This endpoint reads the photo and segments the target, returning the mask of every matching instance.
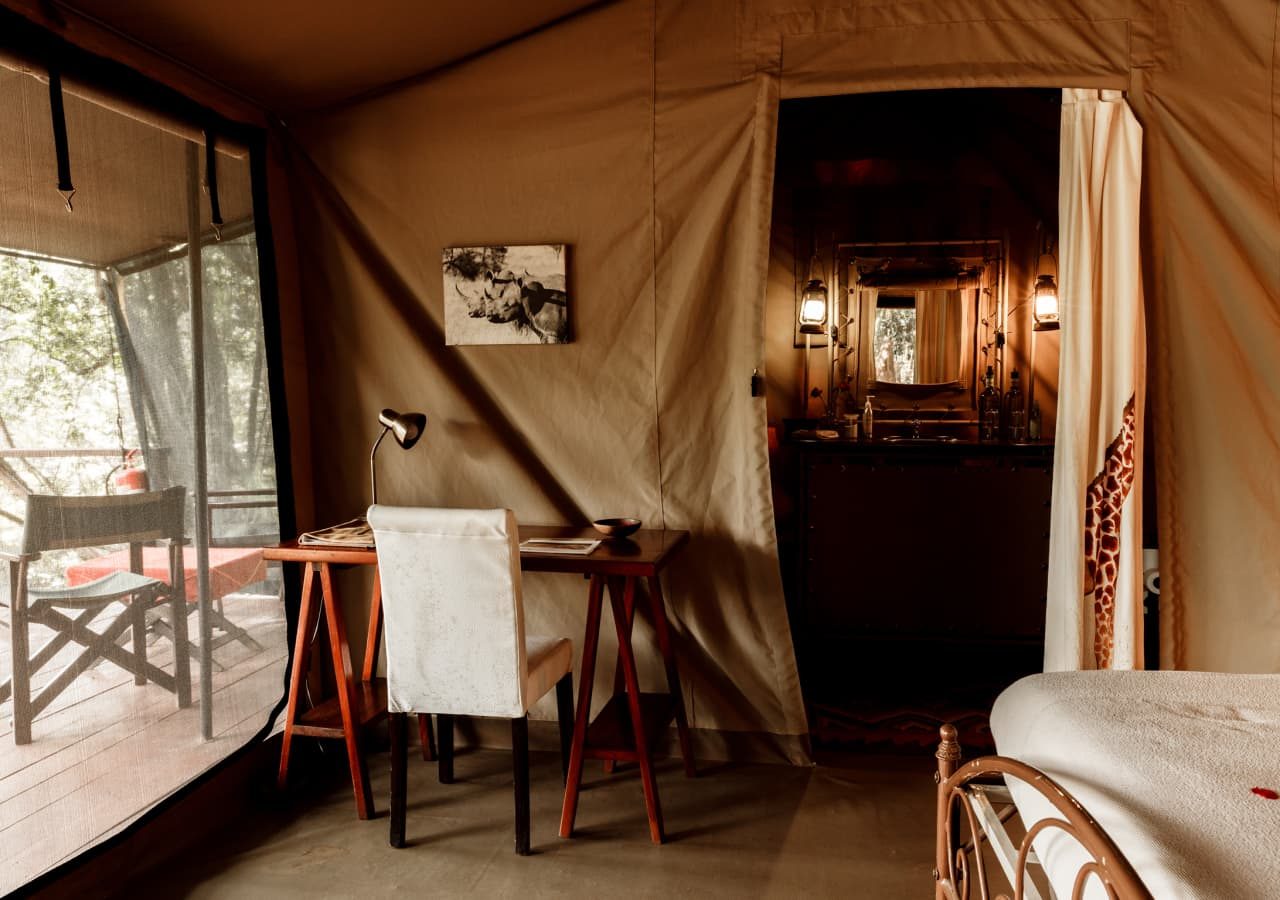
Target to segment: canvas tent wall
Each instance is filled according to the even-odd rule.
[[[1266,548],[1280,521],[1280,499],[1270,475],[1278,442],[1277,191],[1273,65],[1277,4],[1253,0],[1174,5],[1126,0],[851,3],[622,0],[592,9],[521,41],[360,102],[300,117],[276,135],[287,151],[288,190],[297,216],[300,281],[290,373],[309,378],[309,402],[291,404],[295,435],[312,438],[317,521],[348,516],[365,503],[360,472],[369,435],[353,423],[372,422],[381,405],[421,405],[436,415],[428,451],[386,461],[385,491],[398,502],[502,503],[526,520],[566,520],[624,511],[699,535],[670,585],[695,723],[704,728],[773,733],[793,759],[804,724],[777,568],[761,402],[748,396],[749,375],[762,361],[763,297],[777,103],[784,96],[967,86],[1097,87],[1125,90],[1145,130],[1145,250],[1164,589],[1164,663],[1198,668],[1275,670],[1277,560]],[[520,240],[568,242],[577,343],[557,348],[443,348],[439,247]],[[582,613],[578,591],[548,582],[531,585],[534,626],[576,633]]]
[[[347,384],[335,403],[358,420],[371,420],[379,403],[419,397],[442,412],[437,455],[406,459],[388,479],[405,502],[508,503],[527,519],[566,518],[624,507],[653,522],[695,531],[695,550],[671,579],[696,724],[705,728],[797,734],[803,727],[774,552],[761,404],[748,395],[749,373],[761,364],[763,287],[777,103],[784,96],[968,86],[1073,86],[1126,90],[1147,131],[1146,239],[1162,540],[1165,557],[1165,663],[1202,668],[1272,670],[1278,653],[1270,635],[1276,562],[1264,550],[1279,510],[1263,472],[1274,459],[1276,371],[1264,352],[1275,345],[1276,242],[1270,78],[1274,4],[1241,2],[1192,8],[1128,3],[860,3],[838,8],[783,4],[622,2],[583,15],[523,42],[376,98],[308,118],[293,128],[304,243],[322,263],[308,289],[318,308],[307,337],[313,372],[321,359],[358,359],[363,385]],[[572,244],[577,344],[554,350],[488,350],[444,357],[437,348],[441,297],[434,248],[451,243],[546,240]],[[359,485],[340,478],[359,461],[364,435],[339,435],[318,467],[318,506],[336,512],[359,506]],[[550,584],[538,586],[540,626],[577,631],[580,605]],[[492,416],[505,418],[525,445],[504,444]],[[525,465],[531,456],[544,464],[535,478]],[[478,393],[495,403],[476,413]]]

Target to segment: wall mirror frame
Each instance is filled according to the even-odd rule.
[[[1002,379],[1002,343],[999,326],[1007,305],[1006,250],[1003,238],[926,241],[839,243],[835,249],[835,276],[839,281],[832,290],[836,343],[832,358],[832,384],[842,387],[854,409],[860,409],[870,393],[876,406],[893,410],[923,409],[963,415],[974,413],[981,377],[989,364]]]

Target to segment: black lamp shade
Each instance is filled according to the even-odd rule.
[[[411,448],[420,438],[425,428],[427,415],[415,412],[400,413],[390,408],[382,410],[379,416],[379,423],[390,430],[398,444],[406,450]]]

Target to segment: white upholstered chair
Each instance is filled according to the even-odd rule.
[[[375,535],[384,609],[392,772],[390,843],[396,847],[404,847],[408,715],[434,713],[438,716],[439,777],[442,784],[453,781],[453,716],[462,715],[511,719],[515,787],[516,853],[529,853],[529,802],[527,708],[555,686],[557,693],[563,770],[566,765],[572,729],[572,642],[563,638],[525,637],[517,525],[511,510],[432,509],[374,505],[367,514]]]

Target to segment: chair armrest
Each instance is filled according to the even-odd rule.
[[[31,561],[39,558],[39,554],[25,554],[0,548],[0,561],[6,562],[17,563],[25,561]]]

